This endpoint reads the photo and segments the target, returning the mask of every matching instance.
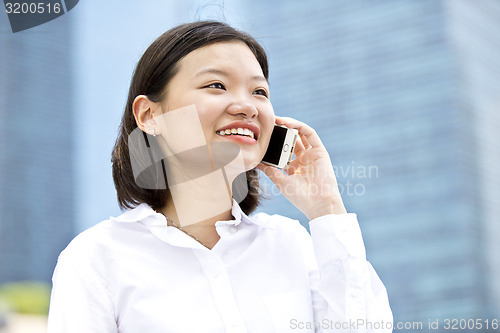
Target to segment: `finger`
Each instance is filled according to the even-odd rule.
[[[275,120],[276,124],[285,126],[290,128],[294,128],[298,130],[303,142],[305,147],[307,148],[308,144],[313,147],[320,147],[323,145],[319,137],[314,129],[308,125],[292,118],[286,117],[277,117],[276,115]]]
[[[307,138],[301,133],[299,133],[299,138],[300,136],[302,143],[303,141],[303,145],[305,149],[306,150],[312,147],[313,146],[309,143]]]
[[[305,149],[304,145],[300,136],[299,136],[296,141],[294,148],[294,152],[296,156],[300,155]]]
[[[291,166],[292,164],[295,168],[296,169],[301,163],[302,154],[299,154],[301,155],[295,157],[290,163]]]
[[[280,188],[284,181],[287,176],[284,174],[278,169],[274,167],[260,163],[257,166],[257,168],[263,171],[280,190]]]
[[[291,175],[295,174],[296,168],[297,170],[298,165],[297,163],[293,163],[297,161],[297,159],[294,159],[291,163],[284,167],[283,171],[285,171],[287,175]]]
[[[295,151],[299,154],[300,154],[300,152],[305,150],[311,147],[311,145],[308,141],[306,136],[302,133],[299,130],[299,135],[297,141],[298,142],[300,142],[298,147],[299,151]],[[281,117],[275,117],[276,121],[276,123],[280,125],[284,125],[289,128],[295,128],[291,126],[286,122],[287,119],[291,119],[293,118]]]

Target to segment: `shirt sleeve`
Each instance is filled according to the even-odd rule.
[[[114,333],[118,332],[110,294],[103,279],[92,268],[90,264],[85,264],[86,260],[81,260],[72,256],[68,255],[63,251],[58,260],[52,279],[53,286],[51,296],[49,312],[47,333],[65,333],[69,332],[76,333]]]
[[[392,332],[393,320],[392,312],[390,308],[386,289],[372,266],[366,259],[365,249],[356,214],[350,213],[338,215],[326,215],[310,221],[310,227],[313,251],[312,260],[316,259],[316,267],[310,270],[310,279],[315,323],[319,323],[316,328],[318,332]]]

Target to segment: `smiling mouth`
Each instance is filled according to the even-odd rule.
[[[253,131],[247,128],[233,128],[231,129],[227,129],[218,131],[217,134],[221,136],[230,136],[234,135],[239,136],[248,137],[256,140],[255,135]]]

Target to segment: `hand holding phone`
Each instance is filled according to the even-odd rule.
[[[285,173],[275,167],[276,157],[280,156],[277,167],[287,165],[282,163],[281,154],[285,149],[284,144],[285,140],[273,139],[277,144],[270,145],[268,150],[271,158],[266,157],[266,160],[257,167],[263,171],[289,201],[306,215],[310,220],[328,214],[345,214],[346,210],[341,197],[332,163],[329,154],[315,130],[306,124],[295,119],[287,117],[276,117],[276,123],[282,126],[297,129],[300,137],[296,142],[294,151],[296,156],[291,162]],[[291,150],[288,155],[288,159],[292,152]],[[281,152],[278,156],[277,151]],[[284,148],[280,150],[280,146]]]

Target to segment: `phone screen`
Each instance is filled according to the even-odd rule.
[[[264,161],[277,165],[279,163],[281,155],[285,141],[287,132],[287,128],[282,127],[278,126],[274,126],[274,128],[270,140],[269,145],[263,160]]]

